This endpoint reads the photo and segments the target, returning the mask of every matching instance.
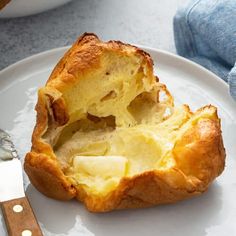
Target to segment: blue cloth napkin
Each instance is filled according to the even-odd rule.
[[[190,2],[185,6],[178,10],[174,18],[174,33],[176,49],[178,54],[198,63],[210,70],[229,83],[230,93],[236,101],[236,0],[190,0]]]

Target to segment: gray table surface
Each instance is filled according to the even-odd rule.
[[[103,40],[115,39],[130,43],[139,44],[175,52],[173,33],[172,20],[177,8],[188,0],[74,0],[68,4],[53,10],[42,13],[37,15],[20,18],[10,19],[0,19],[0,70],[17,61],[29,56],[46,50],[71,44],[78,36],[84,32],[94,32]]]

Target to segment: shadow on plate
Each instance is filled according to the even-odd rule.
[[[187,235],[196,236],[205,235],[208,227],[219,224],[220,220],[220,211],[222,207],[222,190],[220,185],[214,183],[207,192],[202,195],[195,198],[174,204],[158,206],[144,209],[126,210],[116,211],[108,213],[89,213],[82,204],[76,201],[62,202],[47,198],[40,193],[30,184],[26,192],[42,229],[45,235],[51,236],[56,235],[62,236],[67,235],[75,236],[82,235],[111,236],[140,235],[152,235],[156,233],[163,236],[182,236]]]
[[[6,234],[7,231],[4,219],[2,215],[2,212],[0,207],[0,234],[1,236],[5,236],[6,235],[7,236],[7,232]]]

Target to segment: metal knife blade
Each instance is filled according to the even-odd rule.
[[[23,185],[22,167],[16,150],[11,140],[9,135],[4,131],[0,128],[0,202],[8,201],[9,200],[24,197],[25,195]]]
[[[41,236],[43,235],[39,226],[27,197],[25,195],[23,185],[23,180],[21,163],[19,159],[18,155],[12,142],[9,135],[4,131],[0,129],[0,204],[7,228],[9,236],[22,235],[28,235]]]

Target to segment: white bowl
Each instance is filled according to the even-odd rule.
[[[1,10],[0,11],[0,18],[6,18],[19,17],[31,15],[46,11],[47,10],[60,6],[72,0],[12,0]]]

